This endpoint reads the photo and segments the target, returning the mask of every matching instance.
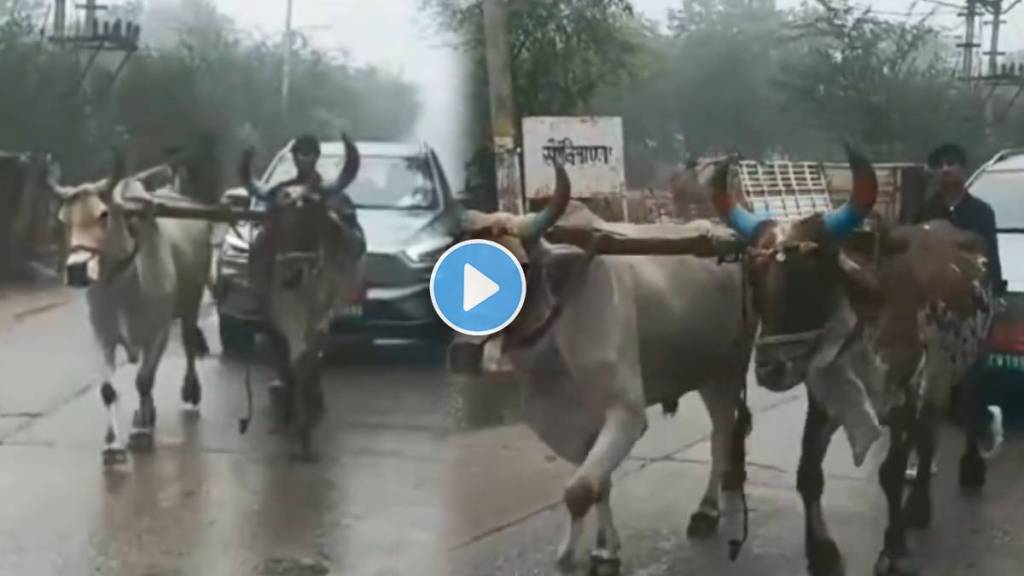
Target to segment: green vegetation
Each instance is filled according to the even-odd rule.
[[[945,40],[928,17],[918,17],[922,8],[913,7],[906,17],[880,15],[844,0],[814,0],[793,11],[779,11],[749,0],[680,0],[663,30],[635,15],[628,0],[578,0],[554,3],[537,0],[509,0],[509,27],[515,95],[520,114],[610,114],[624,117],[628,177],[634,187],[662,183],[658,170],[697,156],[735,150],[757,159],[779,155],[826,160],[840,158],[839,138],[847,136],[865,145],[873,157],[887,161],[918,161],[937,141],[954,139],[969,147],[976,162],[1002,146],[1017,144],[1024,113],[1001,114],[991,126],[987,123],[982,91],[971,92],[957,76],[957,54],[952,40]],[[483,70],[480,3],[451,0],[423,0],[475,59],[481,78],[477,106],[482,142],[486,142],[486,77]]]
[[[398,139],[414,126],[420,108],[415,89],[396,75],[371,67],[358,67],[320,51],[299,34],[295,34],[290,104],[286,117],[281,104],[281,41],[253,38],[243,33],[208,0],[167,0],[149,4],[145,12],[137,2],[121,4],[121,13],[141,19],[143,49],[135,54],[114,84],[111,79],[119,57],[103,55],[80,90],[75,84],[87,55],[63,49],[39,37],[46,3],[36,0],[0,0],[0,150],[17,151],[46,150],[61,161],[66,179],[94,178],[103,173],[109,162],[109,148],[113,143],[129,153],[129,162],[138,167],[159,163],[167,146],[189,146],[196,134],[217,134],[225,160],[235,158],[243,144],[256,144],[267,156],[299,132],[310,131],[335,139],[343,128],[359,138]]]

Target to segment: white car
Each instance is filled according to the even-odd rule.
[[[995,317],[989,339],[991,348],[985,380],[986,386],[1003,405],[1012,398],[1024,394],[1024,149],[1011,149],[999,153],[972,175],[967,185],[971,194],[989,203],[995,214],[1002,276],[1007,285],[1007,292],[1004,298],[1005,304]]]

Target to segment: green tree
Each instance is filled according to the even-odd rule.
[[[343,128],[358,138],[394,139],[403,137],[414,125],[420,109],[415,88],[393,73],[328,57],[300,35],[297,39],[293,62],[290,108],[284,117],[280,106],[281,56],[278,44],[248,37],[208,0],[175,0],[156,3],[159,18],[142,11],[143,43],[155,38],[134,56],[113,85],[111,62],[98,62],[81,90],[73,89],[80,68],[73,51],[60,49],[38,37],[39,12],[32,2],[0,1],[0,78],[18,80],[5,84],[0,103],[0,150],[46,150],[58,156],[69,179],[91,178],[103,173],[110,161],[105,151],[114,143],[126,150],[133,165],[148,165],[161,161],[166,146],[189,146],[196,134],[217,134],[225,163],[233,163],[243,145],[255,143],[268,154],[299,132],[312,132],[333,140]],[[225,165],[225,175],[234,175],[233,166]]]
[[[941,44],[928,16],[897,21],[880,18],[868,8],[859,8],[845,0],[816,0],[816,6],[805,10],[792,38],[795,48],[780,80],[788,105],[812,126],[826,134],[853,136],[866,145],[880,158],[918,159],[939,140],[954,139],[974,148],[984,147],[985,128],[982,102],[955,77],[947,46]]]
[[[628,70],[636,48],[628,32],[634,19],[633,7],[629,0],[513,0],[507,3],[507,25],[513,90],[517,108],[522,115],[583,113],[598,87],[618,81]],[[442,27],[455,34],[461,43],[473,56],[482,86],[486,86],[482,1],[478,0],[467,2],[456,0],[424,0],[424,4],[433,11]]]

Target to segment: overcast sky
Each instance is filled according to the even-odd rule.
[[[456,185],[461,184],[464,150],[460,147],[461,111],[465,109],[460,88],[463,69],[455,52],[445,46],[445,41],[438,37],[433,21],[420,10],[421,0],[294,0],[293,25],[310,35],[320,47],[348,52],[353,61],[381,65],[399,72],[419,87],[424,107],[419,125],[414,131],[414,138],[431,142],[438,150]],[[283,31],[286,0],[216,0],[216,5],[243,27],[271,36],[277,36]],[[961,4],[961,0],[920,0],[913,13],[923,14],[933,9],[938,9],[937,24],[952,26],[950,34],[963,35],[962,21],[957,18],[955,8],[938,4]],[[1003,50],[1024,49],[1024,5],[1010,13],[1003,37]],[[663,21],[668,9],[679,4],[679,0],[634,0],[634,5],[647,16]],[[913,0],[873,0],[862,4],[871,6],[889,18],[904,13],[914,4]],[[781,8],[797,7],[801,0],[776,0]]]

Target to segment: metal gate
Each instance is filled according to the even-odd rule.
[[[737,163],[737,171],[740,188],[750,209],[757,214],[769,214],[778,221],[787,221],[796,220],[817,213],[827,213],[832,211],[834,207],[824,170],[820,163],[783,161],[761,162],[747,160]]]

